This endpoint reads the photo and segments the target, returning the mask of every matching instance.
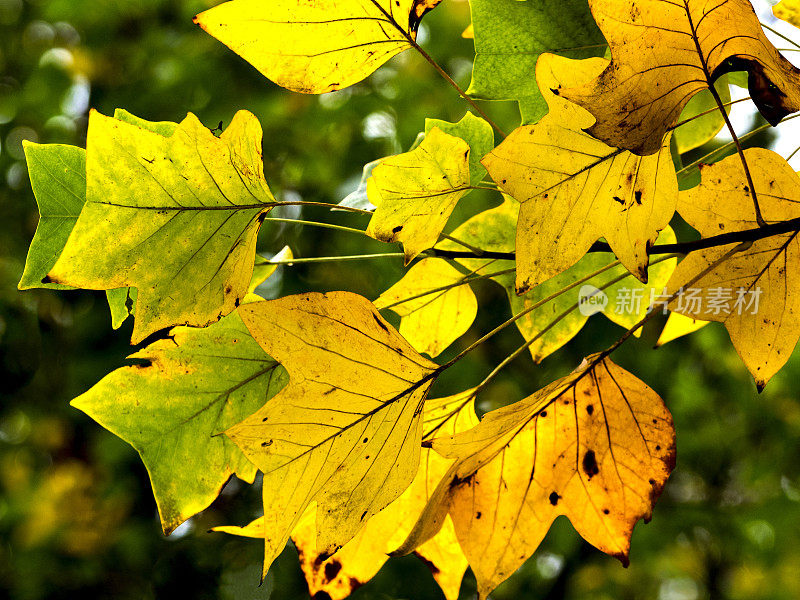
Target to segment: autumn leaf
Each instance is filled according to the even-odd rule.
[[[36,288],[69,289],[69,286],[43,281],[61,253],[84,205],[86,182],[85,172],[86,152],[81,148],[65,145],[51,144],[43,145],[24,141],[23,145],[32,187],[40,213],[40,219],[28,252],[24,271],[18,286],[21,290]]]
[[[63,251],[47,277],[50,281],[87,289],[137,288],[137,306],[133,337],[134,344],[156,330],[178,323],[203,326],[232,311],[246,294],[251,277],[259,214],[269,209],[274,201],[262,174],[260,125],[251,113],[239,112],[219,139],[190,114],[168,137],[129,123],[91,112],[87,146],[87,200]]]
[[[266,3],[261,0],[233,0],[214,7],[196,16],[193,20],[205,31],[216,38],[277,84],[297,92],[318,94],[344,88],[361,81],[393,56],[413,46],[419,24],[424,14],[436,6],[440,0],[317,0],[311,1],[276,0]]]
[[[368,521],[356,536],[330,557],[318,554],[316,543],[316,503],[309,504],[291,535],[300,556],[300,562],[312,597],[321,592],[334,600],[347,598],[353,590],[370,580],[388,559],[387,553],[404,538],[426,504],[430,491],[434,489],[452,462],[427,449],[422,449],[418,473],[410,487],[396,500]],[[452,522],[448,519],[439,533],[415,551],[429,565],[447,600],[457,600],[462,577],[467,567],[467,562],[458,544]],[[469,430],[477,424],[474,409],[472,389],[460,394],[426,401],[423,419],[423,435],[450,435]],[[244,537],[265,538],[264,517],[259,517],[244,527],[218,526],[211,530]]]
[[[651,298],[660,298],[677,262],[675,258],[661,260],[649,267],[647,284],[643,284],[631,276],[624,277],[627,272],[622,266],[613,266],[615,259],[610,253],[587,253],[572,267],[521,295],[515,291],[514,261],[476,258],[461,258],[456,260],[473,273],[487,275],[502,273],[490,278],[505,289],[513,316],[517,315],[537,304],[541,304],[514,322],[526,341],[535,339],[528,348],[535,362],[539,362],[563,346],[578,334],[593,312],[579,309],[575,304],[593,290],[603,292],[597,297],[605,300],[601,312],[614,322],[626,328],[631,327],[646,314]],[[503,205],[480,213],[465,222],[453,232],[453,237],[485,252],[512,252],[520,203],[505,195]],[[659,236],[658,243],[675,243],[675,234],[668,226]],[[458,250],[458,245],[448,239],[437,244],[437,249]],[[570,286],[576,286],[571,290],[545,301]]]
[[[795,231],[754,241],[751,247],[725,260],[687,287],[683,295],[670,305],[670,310],[699,320],[723,322],[734,346],[761,390],[769,380],[788,360],[800,336],[800,288],[794,276],[800,268],[800,246]],[[702,185],[680,194],[678,210],[682,217],[704,237],[757,228],[752,212],[752,196],[737,155],[711,165],[701,165]],[[772,151],[755,148],[744,151],[764,218],[769,223],[800,217],[800,179],[784,159]],[[674,293],[737,245],[727,244],[690,253],[678,266],[669,283],[669,292]]]
[[[117,369],[72,402],[73,406],[83,411],[107,429],[132,445],[140,454],[149,473],[164,532],[169,533],[188,518],[209,506],[232,474],[252,483],[257,470],[232,442],[219,434],[255,411],[286,384],[288,377],[278,363],[264,352],[245,327],[236,312],[205,329],[177,327],[168,336],[129,356],[138,364]]]
[[[433,440],[434,450],[457,461],[432,495],[421,520],[440,519],[447,510],[454,521],[457,536],[478,582],[479,597],[483,599],[532,555],[557,516],[566,515],[580,535],[594,546],[627,564],[633,526],[640,518],[649,519],[653,506],[675,464],[675,435],[671,417],[662,400],[642,382],[607,359],[595,355],[587,358],[577,370],[520,402],[488,413],[477,427],[465,433]],[[435,531],[438,524],[428,523],[414,531]]]
[[[517,0],[471,0],[475,45],[475,56],[471,83],[467,91],[472,97],[485,100],[518,100],[523,123],[537,122],[548,110],[533,76],[539,55],[546,52],[558,52],[573,58],[584,58],[603,55],[606,44],[589,11],[585,0],[541,0],[521,2]]]
[[[289,386],[254,414],[225,432],[264,474],[263,490],[266,521],[265,571],[280,552],[309,502],[316,501],[319,552],[328,556],[351,539],[369,517],[387,506],[407,488],[417,472],[422,420],[422,404],[437,366],[419,355],[379,314],[372,304],[362,297],[345,291],[326,294],[306,294],[243,306],[238,310],[251,333],[263,348],[286,368],[290,376]]]
[[[683,336],[696,332],[707,325],[709,321],[704,321],[685,316],[679,313],[673,312],[669,316],[655,345],[656,348],[660,347]]]
[[[437,119],[425,119],[425,134],[429,134],[433,128],[437,127],[443,132],[466,141],[470,148],[469,161],[470,181],[472,185],[476,185],[483,180],[486,174],[486,169],[481,163],[482,158],[494,148],[494,131],[487,121],[474,115],[468,111],[460,121],[453,123]]]
[[[683,108],[694,94],[708,88],[721,74],[733,71],[748,71],[750,96],[763,116],[774,126],[785,116],[800,109],[800,72],[780,55],[764,34],[750,0],[684,0],[680,2],[665,0],[589,0],[591,10],[611,49],[612,62],[597,78],[584,84],[564,85],[560,92],[562,96],[587,108],[598,121],[586,131],[610,145],[644,155],[660,152],[664,136],[676,122]]]
[[[309,505],[291,535],[300,557],[300,563],[312,596],[323,593],[333,600],[347,598],[353,590],[371,579],[388,559],[388,552],[403,540],[425,506],[429,495],[447,471],[451,462],[429,449],[422,449],[418,472],[409,488],[396,500],[368,521],[356,536],[330,557],[319,554],[316,544],[316,503]],[[441,531],[432,539],[415,551],[431,568],[433,574],[448,600],[457,600],[462,578],[467,567],[467,562],[455,536],[452,522],[448,519]],[[477,424],[474,408],[473,389],[460,394],[426,401],[423,416],[423,436],[453,434],[469,430]],[[265,538],[264,517],[260,517],[244,527],[228,526],[216,527],[212,530],[245,537]]]
[[[797,0],[782,0],[772,8],[774,16],[787,22],[797,27],[800,26],[800,2]]]
[[[518,293],[522,293],[564,271],[579,261],[598,238],[604,237],[624,266],[643,282],[647,282],[648,248],[668,224],[674,212],[678,189],[667,140],[655,156],[643,157],[609,146],[595,139],[583,130],[595,121],[589,112],[548,91],[559,85],[572,86],[591,79],[605,68],[607,61],[597,58],[577,61],[549,54],[540,57],[537,67],[537,80],[551,110],[538,124],[518,128],[483,161],[493,179],[502,190],[522,202],[516,238],[517,275],[516,284]]]
[[[443,289],[438,288],[455,285],[465,280],[466,275],[442,259],[426,258],[412,266],[398,282],[382,294],[374,303],[378,309],[389,308],[402,317],[398,332],[419,352],[436,357],[470,328],[477,314],[478,307],[477,300],[469,285],[465,284]]]
[[[384,159],[373,171],[367,185],[367,191],[370,202],[377,207],[367,229],[367,234],[383,242],[402,242],[406,264],[423,251],[434,246],[458,200],[469,192],[470,180],[469,154],[471,148],[464,140],[445,133],[437,127],[433,127],[419,146],[412,151]]]

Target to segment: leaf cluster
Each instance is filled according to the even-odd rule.
[[[148,122],[120,109],[111,117],[92,111],[85,150],[71,146],[26,144],[25,151],[41,218],[19,286],[106,290],[115,328],[133,317],[132,343],[150,342],[72,404],[135,447],[149,472],[165,534],[210,505],[233,474],[251,484],[261,472],[264,514],[245,527],[219,526],[221,532],[264,539],[264,575],[291,537],[312,592],[340,599],[374,575],[389,555],[416,553],[429,564],[446,597],[456,599],[463,574],[470,566],[483,599],[535,552],[555,518],[564,514],[587,542],[627,564],[634,524],[648,518],[676,462],[673,420],[663,400],[639,378],[611,361],[611,354],[661,312],[673,312],[661,337],[664,343],[712,321],[721,321],[760,390],[786,362],[800,336],[800,300],[792,275],[797,272],[800,180],[784,158],[769,150],[743,147],[729,120],[729,82],[745,71],[751,100],[773,126],[800,110],[800,73],[768,41],[748,1],[580,0],[471,0],[476,55],[472,83],[465,92],[416,41],[420,22],[439,0],[326,0],[317,2],[230,0],[195,17],[195,22],[276,83],[295,92],[317,94],[345,88],[370,75],[393,56],[408,50],[420,53],[473,109],[455,124],[429,118],[411,150],[367,164],[361,188],[331,208],[364,217],[361,230],[323,222],[302,222],[401,245],[406,274],[373,301],[351,292],[304,293],[266,301],[254,292],[279,266],[336,257],[295,257],[289,248],[268,260],[256,254],[257,233],[276,207],[307,202],[276,200],[264,176],[261,126],[251,112],[239,111],[222,131],[207,128],[191,113],[180,123]],[[610,319],[627,329],[616,341],[534,394],[477,418],[474,402],[507,364],[528,353],[538,363],[577,335],[601,299]],[[514,325],[525,341],[480,381],[452,397],[428,398],[435,381],[468,354]],[[470,285],[482,279],[501,286],[508,296],[510,317],[445,361],[434,361],[470,330],[480,307]],[[475,100],[517,100],[521,123],[507,136]],[[683,166],[684,155],[710,141],[725,126],[737,153],[707,165],[717,155]],[[497,199],[460,223],[450,223],[458,202],[479,188]],[[702,239],[678,241],[671,227],[679,215]],[[400,316],[395,330],[385,310]]]

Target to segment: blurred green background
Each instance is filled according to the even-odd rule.
[[[180,121],[190,110],[209,126],[229,122],[237,109],[250,109],[263,123],[265,175],[277,197],[336,203],[357,186],[363,164],[409,147],[429,116],[457,121],[467,106],[415,53],[403,54],[351,89],[319,97],[297,95],[274,86],[227,49],[192,25],[191,16],[215,3],[211,0],[0,0],[0,491],[0,597],[21,600],[79,598],[307,599],[294,548],[288,547],[260,588],[261,543],[206,532],[213,525],[246,523],[259,512],[258,490],[232,482],[213,506],[166,539],[161,533],[145,470],[131,448],[69,406],[69,401],[121,364],[129,352],[130,323],[113,332],[103,293],[15,290],[38,218],[21,149],[21,140],[84,145],[89,107],[110,115],[118,106],[147,119]],[[800,587],[800,363],[793,359],[760,396],[719,325],[651,351],[664,320],[650,324],[641,339],[628,342],[614,359],[659,391],[674,415],[678,433],[678,465],[649,524],[636,526],[629,569],[585,544],[563,518],[558,521],[535,556],[492,596],[497,599],[797,599]],[[480,399],[481,411],[516,401],[576,366],[584,355],[607,346],[622,331],[596,316],[575,341],[537,367],[526,357],[515,362]],[[349,289],[373,299],[403,274],[399,259],[282,267],[266,292],[274,296],[303,291]],[[469,81],[473,44],[459,36],[470,20],[467,1],[449,0],[426,18],[419,40],[464,87]],[[324,256],[395,250],[354,235],[273,225],[262,230],[258,250],[269,255],[288,243],[297,256]],[[373,581],[355,592],[353,599],[442,599],[425,566],[414,557],[391,560]],[[475,384],[522,341],[514,330],[483,346],[438,384],[435,393],[445,395]],[[441,358],[446,359],[508,316],[508,302],[499,286],[475,285],[482,311],[474,328]],[[462,204],[450,224],[497,203],[498,198],[473,192]],[[494,103],[486,109],[509,131],[519,117],[514,103]],[[366,226],[362,217],[305,210],[302,217]],[[461,598],[474,596],[474,579],[465,577]],[[295,207],[283,216],[301,216]]]

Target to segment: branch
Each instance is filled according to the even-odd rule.
[[[670,244],[658,244],[647,248],[647,255],[674,254],[687,254],[700,250],[727,245],[732,243],[751,242],[791,232],[800,232],[800,218],[771,223],[763,227],[725,233],[693,241],[681,242]],[[477,258],[478,256],[469,252],[440,250],[434,249],[429,251],[432,256],[454,259],[463,258]],[[515,260],[515,252],[496,252],[484,251],[479,258],[509,260]],[[607,243],[597,241],[589,248],[588,252],[613,252]]]

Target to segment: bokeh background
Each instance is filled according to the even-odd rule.
[[[216,2],[205,0],[0,0],[0,591],[0,597],[21,600],[76,598],[291,600],[309,597],[290,544],[262,586],[258,586],[262,544],[207,532],[213,525],[246,523],[259,512],[258,488],[231,482],[214,505],[166,539],[161,533],[145,470],[133,449],[68,405],[129,355],[130,322],[114,332],[103,293],[15,289],[38,218],[21,147],[22,140],[84,145],[89,107],[110,115],[118,106],[147,119],[180,121],[190,110],[210,127],[229,122],[237,109],[250,109],[263,123],[265,175],[277,197],[336,203],[356,187],[364,163],[408,148],[428,117],[458,120],[468,108],[422,59],[408,51],[349,90],[318,97],[294,94],[269,83],[247,64],[191,24],[191,17]],[[616,360],[661,393],[674,416],[678,432],[678,464],[649,524],[636,526],[629,569],[583,543],[565,519],[559,519],[534,557],[492,595],[497,599],[795,599],[800,597],[800,360],[795,356],[760,396],[719,325],[651,351],[663,321],[655,322],[616,354]],[[479,400],[483,411],[520,399],[573,368],[583,356],[610,344],[622,331],[598,315],[573,342],[538,366],[525,357],[513,364]],[[282,268],[264,292],[269,295],[348,288],[373,299],[403,274],[399,258]],[[464,87],[469,83],[473,44],[460,36],[470,19],[467,1],[448,0],[427,17],[419,36],[423,45]],[[395,250],[358,236],[294,226],[268,226],[260,234],[259,251],[269,256],[288,243],[297,257],[328,256]],[[373,581],[356,591],[352,599],[442,599],[426,567],[414,557],[391,560]],[[447,394],[474,385],[522,340],[510,330],[481,348],[437,385],[436,393]],[[476,284],[482,311],[472,331],[444,355],[444,359],[509,316],[508,302],[499,286]],[[363,217],[293,209],[283,216],[331,220],[364,227]],[[463,202],[450,224],[499,201],[478,191]],[[492,103],[485,108],[509,131],[519,122],[515,103]],[[778,144],[785,156],[800,140],[789,131],[755,137],[760,145]],[[748,109],[736,108],[735,121],[742,131],[760,123]],[[474,578],[466,575],[461,598],[474,596]]]

